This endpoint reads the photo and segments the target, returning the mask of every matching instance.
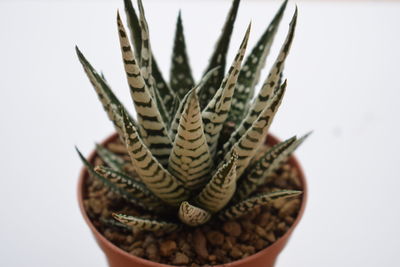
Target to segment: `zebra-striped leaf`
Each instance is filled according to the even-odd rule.
[[[121,157],[112,152],[103,146],[99,144],[96,144],[96,151],[99,156],[104,162],[107,165],[114,170],[118,171],[123,172],[124,166],[126,164],[125,160]]]
[[[240,124],[241,121],[246,113],[247,105],[253,96],[255,87],[259,81],[261,70],[265,67],[266,59],[270,51],[275,35],[277,31],[287,5],[288,0],[285,0],[268,27],[260,38],[251,52],[246,58],[238,78],[234,96],[232,100],[232,106],[227,121],[236,125]]]
[[[131,40],[133,40],[134,51],[135,53],[135,58],[140,59],[141,52],[142,40],[141,33],[142,31],[139,20],[135,11],[132,4],[131,0],[124,0],[125,10],[131,35]],[[169,108],[172,104],[174,98],[174,94],[165,81],[160,71],[157,63],[152,51],[150,51],[152,60],[152,74],[155,83],[154,86],[155,91],[158,91],[162,101],[163,101],[164,105],[169,112],[171,111]]]
[[[191,95],[189,91],[180,102],[179,107],[175,113],[174,115],[174,119],[172,120],[169,132],[171,139],[174,140],[176,135],[181,116],[189,95]],[[201,80],[196,87],[192,89],[198,94],[196,95],[200,95],[202,90],[209,79],[216,73],[219,68],[218,67],[209,71]]]
[[[176,224],[175,223],[157,220],[137,217],[135,216],[130,216],[122,214],[115,214],[114,212],[113,216],[116,220],[128,226],[136,228],[140,230],[153,231],[160,231],[171,232],[177,230],[180,226]]]
[[[153,210],[160,206],[161,203],[159,199],[141,183],[133,178],[126,175],[122,173],[103,166],[97,166],[93,169],[97,174],[101,176],[117,187],[127,192],[131,195],[136,199],[142,202],[148,207]]]
[[[203,128],[203,123],[201,117],[201,113],[198,98],[195,89],[192,89],[189,94],[187,101],[181,116],[173,146],[170,156],[168,166],[168,170],[177,178],[181,181],[186,188],[195,189],[201,186],[205,183],[211,168],[212,162]]]
[[[97,73],[97,72],[87,60],[76,45],[76,52],[85,72],[96,92],[100,101],[101,101],[103,108],[106,112],[109,118],[113,123],[116,130],[119,134],[119,136],[122,136],[121,128],[122,126],[122,122],[121,117],[118,111],[118,106],[122,107],[126,112],[126,110],[121,103],[114,94],[108,85],[103,77]],[[131,121],[136,125],[137,125],[133,118],[130,117]]]
[[[257,151],[257,149],[264,141],[267,135],[268,130],[279,107],[281,103],[286,87],[286,80],[280,89],[275,95],[269,105],[264,108],[264,109],[248,130],[245,133],[233,146],[229,153],[226,155],[225,160],[229,160],[231,154],[234,149],[238,155],[237,168],[236,170],[237,174],[238,179],[239,178]]]
[[[289,139],[274,146],[270,149],[265,152],[253,165],[248,168],[249,172],[245,175],[243,177],[240,182],[240,186],[238,188],[237,195],[238,199],[243,199],[251,194],[261,185],[265,183],[265,178],[269,175],[290,155],[298,145],[298,142],[296,142],[296,136]]]
[[[211,214],[207,211],[200,208],[192,205],[185,201],[180,206],[178,214],[181,221],[186,224],[190,226],[196,226],[201,225],[205,223],[211,218]]]
[[[181,11],[179,13],[176,26],[176,30],[172,57],[170,77],[170,86],[178,97],[181,99],[188,93],[188,91],[194,87],[194,81],[187,54],[184,34],[181,16]]]
[[[241,217],[251,212],[254,208],[268,204],[275,200],[285,198],[294,197],[299,195],[303,192],[295,190],[281,190],[283,191],[278,191],[267,193],[262,194],[249,198],[238,203],[224,210],[218,215],[221,220],[233,220]]]
[[[209,183],[204,187],[200,193],[195,199],[199,206],[213,213],[217,212],[223,208],[230,200],[235,192],[236,188],[236,168],[237,154],[234,152],[231,157],[230,161],[222,166],[213,176]]]
[[[243,40],[232,64],[228,72],[216,94],[203,111],[202,113],[202,117],[204,124],[204,129],[210,151],[213,157],[215,153],[219,136],[231,106],[231,101],[234,94],[237,79],[240,72],[240,68],[246,49],[250,33],[251,25],[249,25]]]
[[[272,68],[257,97],[253,101],[249,110],[245,118],[238,127],[233,133],[230,137],[229,141],[224,145],[224,149],[223,154],[228,152],[232,145],[236,143],[246,131],[250,128],[253,123],[263,111],[271,102],[274,95],[280,86],[279,82],[281,78],[281,74],[283,69],[285,60],[289,51],[294,35],[296,25],[297,17],[297,7],[292,19],[286,39]]]
[[[129,202],[130,202],[142,208],[147,210],[151,210],[151,207],[145,205],[141,200],[141,199],[136,198],[136,196],[130,192],[121,187],[118,187],[116,184],[112,183],[107,179],[95,172],[94,168],[85,158],[80,151],[79,151],[77,147],[76,150],[79,156],[83,163],[86,167],[90,175],[91,175],[97,179],[98,179],[112,191],[122,197]]]
[[[141,128],[143,139],[153,155],[165,166],[168,162],[169,154],[172,147],[172,143],[167,132],[167,130],[156,104],[149,91],[144,80],[140,69],[135,59],[123,25],[118,14],[117,19],[121,46],[121,50],[123,57],[125,69],[131,94],[137,113]]]
[[[201,108],[203,109],[214,95],[219,87],[223,79],[225,70],[226,61],[226,57],[236,17],[240,2],[240,0],[234,0],[230,9],[220,36],[205,72],[206,73],[212,69],[218,66],[220,67],[215,74],[207,83],[205,86],[206,90],[202,90],[202,92],[199,96]]]
[[[128,153],[132,161],[132,165],[146,187],[158,197],[167,203],[173,206],[179,206],[181,202],[188,198],[188,193],[181,183],[166,170],[157,160],[143,142],[139,136],[135,127],[129,120],[126,113],[122,110],[121,111],[123,116],[125,139],[125,143],[127,147]]]

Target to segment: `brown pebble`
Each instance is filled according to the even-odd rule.
[[[266,236],[265,236],[268,241],[272,243],[276,241],[276,239],[275,234],[271,231],[269,232],[267,232]]]
[[[182,265],[187,264],[189,263],[189,259],[188,256],[183,253],[179,252],[178,251],[175,255],[174,259],[172,261],[173,264],[178,265]]]
[[[209,255],[208,260],[212,262],[216,261],[217,257],[216,255]]]
[[[221,232],[217,231],[209,231],[211,232],[207,232],[206,236],[208,241],[213,245],[217,245],[219,246],[223,244],[224,242],[224,236]]]
[[[265,229],[257,225],[255,229],[255,232],[261,237],[265,239],[267,239],[267,233]]]
[[[237,247],[233,247],[231,251],[230,252],[230,256],[234,258],[235,259],[241,258],[241,257],[243,254],[241,250]]]
[[[156,243],[154,243],[150,244],[146,249],[146,252],[147,256],[150,260],[157,261],[159,261],[160,257],[159,255],[158,248],[155,244]]]
[[[288,216],[286,215],[291,215],[296,211],[299,209],[300,203],[300,199],[291,199],[293,200],[289,200],[286,204],[285,203],[282,207],[279,212],[279,216],[284,217]]]
[[[241,245],[240,247],[242,252],[246,253],[250,255],[255,253],[255,247],[250,245]]]
[[[207,241],[203,233],[200,229],[197,228],[194,232],[193,239],[193,245],[194,249],[199,256],[204,259],[208,259]]]
[[[259,214],[256,219],[256,223],[261,226],[264,227],[267,225],[270,220],[271,216],[271,213],[267,212],[262,212],[264,213]]]
[[[176,250],[177,248],[176,242],[171,240],[166,240],[160,244],[160,252],[162,256],[167,257],[171,256]]]
[[[255,247],[257,250],[261,250],[262,249],[268,245],[268,242],[260,238],[258,239],[254,242],[255,246]]]
[[[139,247],[137,248],[135,248],[130,251],[131,254],[136,256],[139,257],[143,257],[145,253],[144,249]]]
[[[228,234],[235,237],[239,237],[242,231],[241,226],[240,224],[234,221],[226,221],[223,226],[223,230]]]

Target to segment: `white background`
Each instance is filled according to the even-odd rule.
[[[400,60],[400,5],[392,2],[330,2],[298,1],[299,15],[296,38],[287,62],[285,74],[288,79],[288,88],[285,100],[271,130],[282,139],[314,129],[314,134],[296,153],[304,167],[309,185],[309,200],[305,215],[287,247],[281,255],[278,266],[309,267],[400,266],[399,166],[400,102],[399,64]],[[117,8],[124,10],[121,1],[36,1],[24,2],[14,1],[0,2],[0,205],[0,257],[2,266],[106,266],[105,259],[93,239],[79,212],[76,197],[76,185],[81,164],[74,150],[76,144],[86,155],[93,147],[94,142],[99,142],[113,131],[75,55],[74,44],[78,45],[95,67],[103,71],[117,94],[131,107],[120,54],[115,20]],[[226,1],[145,1],[154,52],[163,70],[167,74],[177,9],[182,9],[188,48],[195,76],[199,77],[204,69],[230,3]],[[236,25],[228,61],[231,62],[249,21],[254,22],[250,45],[254,44],[279,6],[279,2],[243,0]],[[274,58],[295,6],[291,3],[287,11],[269,61]]]

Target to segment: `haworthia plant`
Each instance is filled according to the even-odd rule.
[[[204,224],[211,220],[231,220],[245,215],[258,206],[266,205],[277,199],[298,196],[302,192],[293,190],[282,190],[256,195],[257,189],[264,184],[268,176],[281,165],[308,135],[298,139],[294,137],[276,145],[264,152],[259,152],[274,117],[282,101],[286,88],[286,81],[281,84],[283,68],[294,34],[297,15],[297,8],[290,25],[288,35],[276,60],[258,95],[251,100],[262,69],[288,2],[282,4],[277,14],[242,65],[250,34],[249,26],[229,70],[225,74],[226,57],[240,0],[234,0],[222,31],[205,73],[199,82],[195,81],[191,73],[184,35],[182,19],[180,12],[177,20],[170,74],[170,83],[166,83],[158,67],[151,49],[149,31],[142,2],[138,0],[139,14],[129,0],[124,0],[129,28],[128,34],[118,14],[117,19],[118,32],[122,56],[128,83],[137,118],[133,118],[113,93],[102,74],[98,74],[77,47],[78,57],[104,108],[115,127],[130,159],[116,154],[99,144],[95,148],[105,166],[93,166],[78,152],[90,174],[129,202],[148,211],[146,216],[140,217],[127,214],[113,214],[114,219],[126,226],[149,231],[176,231],[182,224],[194,227]],[[166,212],[175,214],[175,218],[169,214],[164,218]]]

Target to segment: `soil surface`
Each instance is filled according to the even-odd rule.
[[[122,213],[130,215],[150,216],[112,192],[97,179],[90,177],[86,181],[86,189],[84,203],[86,211],[96,228],[110,241],[122,249],[136,256],[160,263],[181,266],[206,266],[227,263],[247,257],[265,248],[274,242],[286,232],[293,223],[301,206],[301,197],[283,200],[278,200],[271,204],[257,209],[239,220],[222,222],[215,219],[200,227],[195,228],[185,227],[172,233],[138,231],[123,226],[112,218],[111,213]],[[283,164],[281,168],[268,178],[266,184],[257,192],[268,192],[281,189],[291,189],[302,190],[297,170],[288,164]],[[106,145],[109,149],[127,158],[126,150],[119,141]],[[95,165],[104,165],[98,156],[95,160]],[[126,172],[132,173],[128,166]],[[265,146],[262,150],[268,149]]]

